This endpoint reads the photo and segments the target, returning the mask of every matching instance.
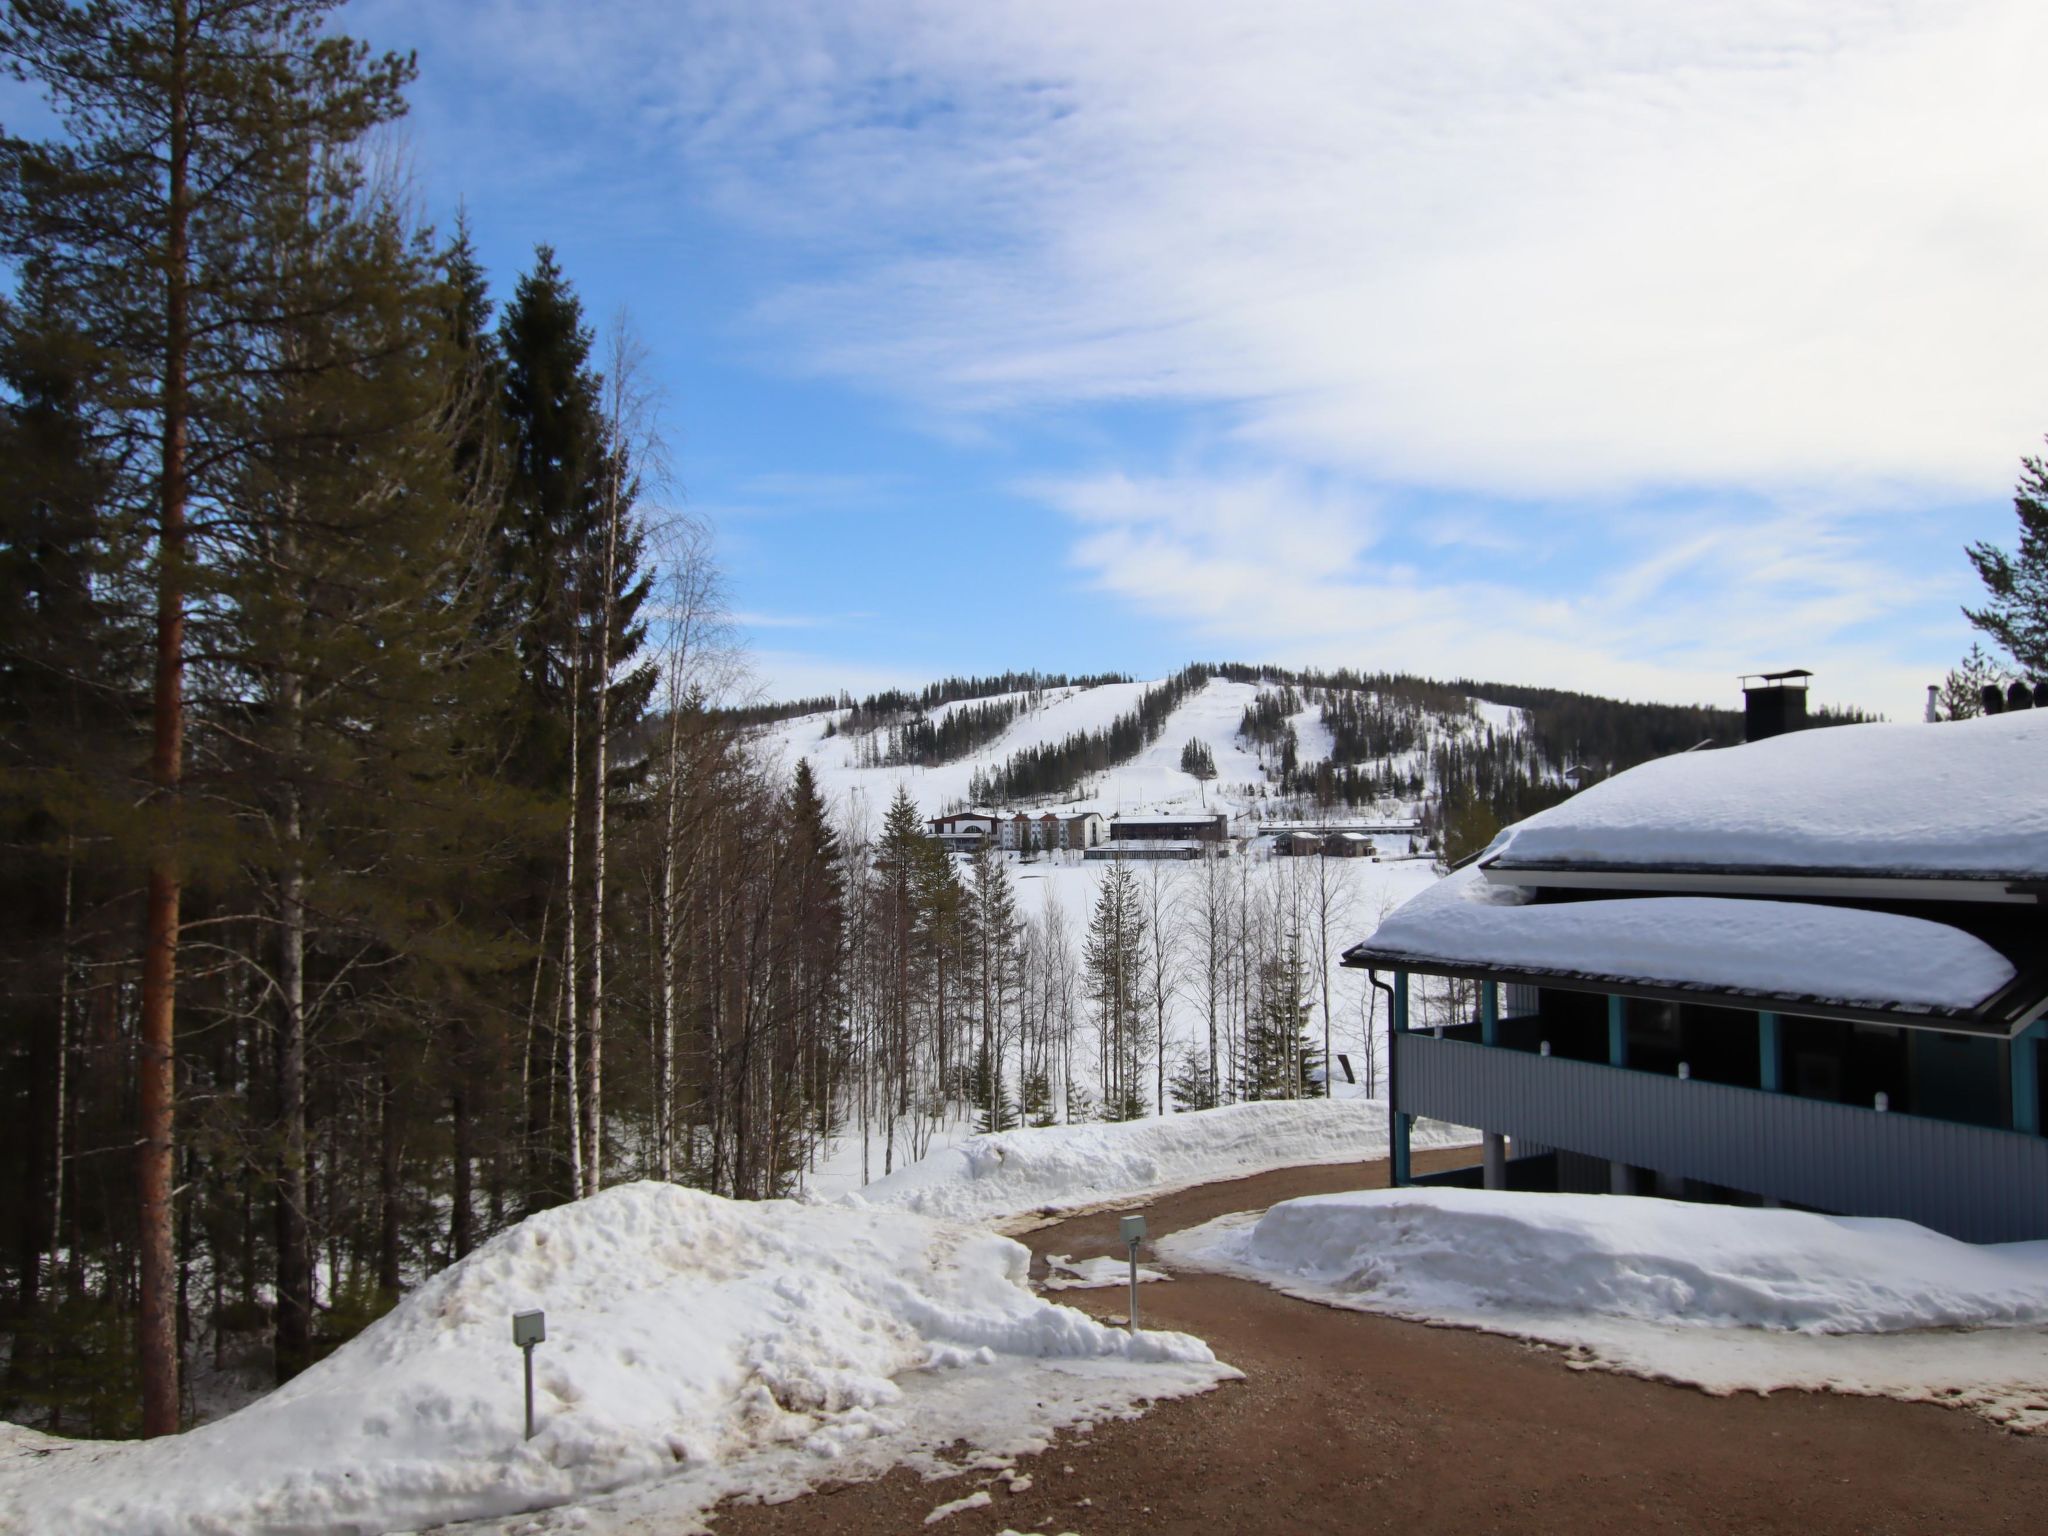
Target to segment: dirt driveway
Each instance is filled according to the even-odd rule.
[[[716,1524],[721,1536],[923,1533],[988,1536],[1006,1529],[1101,1536],[1124,1533],[1493,1532],[1795,1531],[1801,1533],[2048,1532],[2048,1439],[2012,1436],[1963,1411],[1802,1393],[1715,1399],[1693,1390],[1567,1367],[1557,1355],[1509,1340],[1319,1307],[1231,1278],[1185,1274],[1143,1290],[1144,1322],[1199,1335],[1248,1379],[1062,1440],[1049,1452],[1017,1463],[1033,1483],[1020,1495],[983,1473],[934,1483],[903,1473],[769,1507],[725,1507]],[[1384,1186],[1385,1164],[1286,1171],[1165,1196],[1146,1207],[1155,1235],[1301,1194]],[[1034,1253],[1089,1255],[1116,1249],[1116,1216],[1106,1213],[1058,1223],[1027,1236]],[[1063,1291],[1059,1299],[1099,1314],[1122,1311],[1122,1291]],[[995,1502],[925,1527],[927,1513],[986,1485]]]

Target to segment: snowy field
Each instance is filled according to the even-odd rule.
[[[700,1512],[731,1492],[771,1497],[921,1459],[962,1438],[996,1455],[1042,1445],[1059,1426],[1133,1412],[1142,1402],[1203,1390],[1232,1375],[1199,1340],[1166,1332],[1116,1332],[1028,1290],[1026,1249],[1005,1237],[884,1207],[735,1202],[670,1186],[637,1183],[531,1218],[417,1289],[392,1313],[283,1388],[228,1418],[176,1437],[146,1442],[76,1442],[0,1425],[0,1529],[78,1533],[374,1532],[529,1513],[649,1483],[665,1529],[692,1529]],[[549,1338],[537,1351],[538,1434],[522,1441],[521,1362],[510,1336],[513,1313],[545,1308]]]
[[[1623,1197],[1409,1189],[1302,1198],[1167,1236],[1155,1248],[1165,1264],[1236,1274],[1323,1303],[1535,1340],[1569,1349],[1576,1363],[1694,1385],[1712,1392],[1818,1389],[1966,1406],[2017,1429],[2048,1430],[2048,1243],[1970,1246],[1911,1223]]]

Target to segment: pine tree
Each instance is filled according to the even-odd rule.
[[[1181,1111],[1213,1109],[1219,1102],[1217,1083],[1209,1071],[1205,1057],[1199,1050],[1191,1049],[1182,1054],[1169,1085],[1175,1103]]]
[[[1049,1127],[1057,1122],[1050,1074],[1042,1068],[1026,1072],[1022,1080],[1020,1096],[1020,1113],[1024,1123],[1034,1128]]]
[[[1297,936],[1288,935],[1279,951],[1258,965],[1256,1007],[1247,1046],[1248,1097],[1261,1100],[1289,1099],[1301,1096],[1317,1061],[1308,1035],[1311,1011],[1308,993],[1309,980]]]
[[[1144,982],[1146,920],[1136,880],[1128,866],[1117,861],[1099,889],[1085,948],[1090,1000],[1094,1003],[1101,1052],[1102,1112],[1106,1120],[1140,1119],[1146,1112],[1144,1072],[1146,1021]]]
[[[1974,718],[1982,714],[1984,691],[1987,687],[1996,687],[2002,692],[2011,680],[2010,673],[1984,651],[1980,643],[1974,643],[1958,667],[1947,672],[1937,702],[1937,710],[1942,719],[1951,721]]]
[[[985,1046],[977,1048],[972,1071],[975,1131],[980,1134],[1011,1130],[1017,1127],[1019,1118],[1002,1074],[1000,1059]]]
[[[632,664],[646,637],[640,612],[649,590],[642,533],[632,513],[637,490],[617,412],[606,412],[604,382],[591,368],[592,339],[577,298],[549,248],[542,245],[499,325],[511,456],[508,497],[494,540],[501,578],[516,594],[507,615],[524,684],[525,704],[514,732],[527,784],[562,802],[560,876],[562,1030],[535,1080],[553,1118],[537,1125],[529,1197],[531,1207],[595,1190],[603,1175],[602,1053],[604,1044],[605,838],[614,783],[607,764],[611,738],[640,719],[657,679],[652,663]]]
[[[259,438],[229,489],[242,540],[217,566],[226,607],[214,666],[239,678],[210,708],[227,724],[233,775],[216,778],[211,797],[239,808],[246,869],[257,876],[278,951],[264,973],[276,1005],[278,1263],[277,1368],[283,1379],[311,1360],[311,1255],[308,1249],[306,1064],[316,999],[363,1008],[360,994],[322,983],[321,930],[395,960],[430,947],[447,960],[461,952],[487,970],[509,960],[490,937],[450,918],[482,875],[499,836],[486,727],[511,679],[476,641],[482,535],[494,510],[461,468],[459,446],[490,402],[478,396],[448,333],[443,294],[427,250],[406,237],[390,210],[308,198],[278,212],[271,247],[285,314],[271,344],[278,382],[251,402]],[[417,1020],[444,1011],[438,976],[386,964],[373,1052],[383,1116],[390,1119],[396,1058],[418,1053]],[[398,1284],[396,1211],[384,1211],[378,1272],[387,1305]],[[411,1008],[390,1006],[413,977],[434,991]],[[379,1200],[396,1200],[387,1168]]]
[[[110,433],[159,450],[117,493],[125,511],[153,532],[156,624],[150,765],[154,825],[148,835],[138,1070],[139,1334],[145,1434],[166,1434],[178,1428],[173,1193],[176,992],[181,900],[189,851],[184,838],[186,619],[208,594],[208,547],[196,543],[188,509],[215,503],[250,441],[242,386],[266,372],[261,346],[277,311],[264,246],[276,208],[304,190],[309,171],[321,192],[345,197],[362,170],[349,146],[402,111],[410,59],[370,59],[362,46],[325,28],[337,0],[250,0],[228,7],[196,7],[187,0],[38,0],[13,6],[0,37],[0,53],[48,90],[67,139],[59,143],[0,140],[0,251],[59,299],[94,352],[95,407]]]
[[[2048,677],[2048,459],[2032,455],[2022,460],[2022,475],[2015,490],[2014,505],[2020,526],[2020,539],[2016,554],[1982,541],[1969,546],[1968,555],[1990,597],[1981,609],[1964,608],[1965,616],[2004,650],[2022,675],[2031,678]]]

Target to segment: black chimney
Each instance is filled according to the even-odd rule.
[[[2025,710],[2031,708],[2034,702],[2032,689],[2024,681],[2016,680],[2010,684],[2007,694],[2007,710],[2012,711]]]
[[[1746,675],[1741,678],[1745,699],[1745,741],[1754,742],[1804,728],[1807,720],[1807,680],[1814,674],[1802,668],[1780,672]]]

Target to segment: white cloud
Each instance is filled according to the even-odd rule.
[[[1646,6],[1638,0],[1292,0],[977,0],[713,0],[569,8],[546,0],[489,0],[460,24],[480,77],[566,97],[630,157],[655,152],[676,169],[647,198],[700,198],[777,253],[751,324],[775,364],[847,379],[912,400],[953,443],[1005,447],[987,430],[1054,408],[1130,402],[1193,406],[1215,423],[1197,468],[1160,468],[1156,443],[1101,447],[1100,470],[1036,487],[1073,522],[1073,561],[1102,590],[1158,619],[1244,651],[1508,676],[1649,695],[1725,698],[1741,666],[1807,663],[1843,695],[1906,713],[1932,662],[1958,650],[1961,527],[1930,536],[1916,507],[1997,506],[2040,430],[2048,325],[2048,204],[2038,196],[2048,10],[2032,0],[1724,0],[1712,6]],[[1390,526],[1390,506],[1413,492],[1432,498],[1426,527]]]
[[[1414,568],[1372,531],[1377,517],[1282,477],[1209,480],[1186,476],[1154,481],[1109,476],[1038,487],[1077,524],[1073,562],[1092,585],[1146,612],[1188,627],[1218,652],[1278,660],[1471,676],[1639,697],[1729,702],[1739,669],[1807,664],[1818,672],[1821,697],[1854,701],[1910,717],[1933,674],[1896,641],[1872,641],[1866,629],[1929,599],[1946,577],[1901,574],[1859,552],[1839,513],[1709,506],[1668,513],[1654,531],[1613,513],[1588,515],[1581,537],[1614,550],[1611,566],[1536,596],[1505,574],[1482,578]],[[1317,526],[1324,532],[1304,547],[1292,535]]]
[[[738,208],[831,245],[837,271],[778,299],[768,312],[824,367],[913,393],[949,410],[1128,397],[1219,401],[1235,408],[1240,435],[1285,457],[1423,484],[1542,494],[1675,484],[1799,485],[1853,478],[1985,491],[2036,432],[2038,360],[2048,342],[2048,221],[2032,192],[2048,107],[2034,77],[2048,14],[2028,4],[1754,0],[1702,10],[1607,3],[1281,6],[1097,4],[867,5],[834,33],[775,20],[785,46],[722,85],[686,135]]]

